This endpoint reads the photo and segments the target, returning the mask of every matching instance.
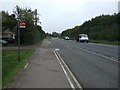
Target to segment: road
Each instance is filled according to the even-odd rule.
[[[70,40],[66,40],[53,38],[48,40],[52,43],[52,47],[53,49],[57,49],[59,50],[58,52],[61,56],[63,59],[67,64],[74,74],[80,83],[83,87],[84,88],[118,88],[118,63],[119,65],[118,56],[118,46],[116,45],[101,44],[91,43],[80,43]]]
[[[30,47],[33,48],[35,48],[36,50],[31,57],[27,60],[26,64],[23,69],[22,67],[21,69],[17,74],[15,78],[14,77],[13,82],[10,83],[4,87],[4,90],[16,90],[16,88],[21,89],[19,90],[24,90],[24,88],[28,90],[30,89],[34,90],[35,89],[40,90],[46,88],[64,88],[62,89],[67,88],[71,88],[71,87],[67,79],[65,74],[64,73],[62,68],[61,67],[61,66],[58,61],[54,53],[52,47],[51,49],[51,45],[48,40],[44,40],[42,44],[28,46],[27,48],[26,47],[25,47],[21,49],[30,49]],[[10,49],[10,47],[8,48],[5,49]],[[73,90],[71,89],[70,89],[68,90]],[[11,50],[12,49],[14,48],[11,48]],[[36,48],[35,47],[36,45]],[[12,89],[9,89],[10,88]]]

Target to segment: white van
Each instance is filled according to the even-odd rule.
[[[88,44],[89,40],[88,35],[86,34],[79,34],[79,37],[77,38],[77,42],[87,42]]]

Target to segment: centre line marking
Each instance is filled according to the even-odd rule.
[[[82,50],[86,51],[93,54],[103,57],[115,62],[119,63],[120,62],[115,59],[111,58],[110,58],[104,55],[99,54],[88,50],[86,49],[81,48],[78,46],[76,47]]]

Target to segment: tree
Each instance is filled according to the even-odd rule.
[[[15,19],[15,15],[14,14],[10,15],[9,16],[8,12],[3,11],[1,12],[2,14],[2,28],[3,34],[5,30],[8,30],[12,32],[16,32],[15,31],[17,24],[17,20]]]
[[[88,34],[90,39],[97,40],[103,40],[114,41],[118,41],[119,35],[118,36],[119,30],[120,22],[119,18],[120,20],[120,13],[117,14],[111,15],[101,15],[91,19],[92,20],[85,21],[81,26],[77,26],[71,29],[66,29],[68,30],[63,31],[61,35],[63,36],[67,36],[66,35],[70,37],[75,38],[79,35],[77,34],[84,33]]]
[[[29,8],[24,8],[26,9],[22,8],[18,7],[20,6],[16,6],[13,12],[17,18],[18,21],[21,22],[25,22],[26,24],[26,29],[24,29],[20,30],[20,40],[22,44],[32,44],[38,42],[38,41],[43,39],[44,37],[45,39],[45,34],[41,27],[41,26],[36,25],[36,21],[40,20],[38,19],[40,18],[36,17],[37,13],[36,10],[32,10]],[[16,30],[16,34],[17,36],[17,32]]]
[[[59,33],[55,32],[53,32],[52,35],[54,37],[59,37]]]

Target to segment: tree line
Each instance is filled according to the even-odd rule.
[[[85,21],[82,25],[78,26],[74,26],[76,27],[70,29],[64,30],[61,34],[62,37],[66,36],[70,36],[69,37],[74,39],[80,34],[85,33],[83,34],[88,34],[89,38],[93,40],[103,40],[114,41],[118,41],[119,39],[119,34],[120,18],[120,13],[112,15],[101,15],[91,19],[92,20]]]
[[[39,19],[40,18],[36,16],[39,14],[35,11],[37,10],[32,10],[29,8],[22,8],[18,6],[17,5],[13,11],[13,14],[10,15],[8,12],[2,11],[0,12],[2,15],[2,32],[3,34],[6,30],[10,30],[8,31],[15,33],[16,37],[16,41],[17,43],[18,32],[17,34],[18,30],[17,32],[18,28],[17,30],[18,26],[18,21],[21,22],[25,22],[26,24],[26,28],[24,29],[20,29],[20,43],[23,44],[33,44],[45,38],[45,36],[46,36],[44,31],[43,31],[41,26],[36,24],[39,22],[40,22]]]

